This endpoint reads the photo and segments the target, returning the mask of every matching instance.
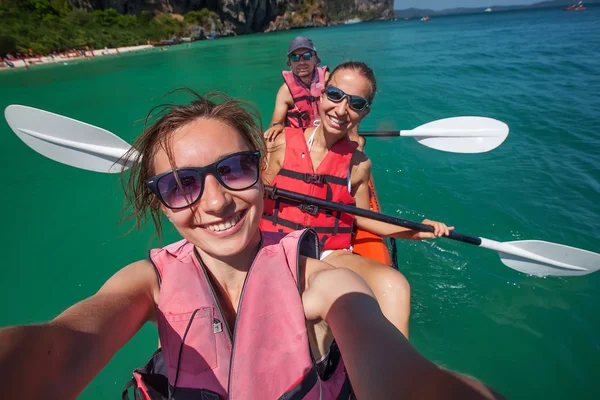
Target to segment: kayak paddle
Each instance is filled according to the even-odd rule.
[[[491,118],[466,116],[467,117],[455,117],[438,120],[420,126],[411,130],[372,132],[359,132],[360,136],[371,137],[375,136],[382,137],[412,137],[425,146],[439,150],[457,153],[483,153],[494,149],[504,142],[509,133],[509,127],[503,122]]]
[[[55,161],[90,171],[99,172],[117,173],[121,171],[121,166],[117,162],[131,146],[121,138],[106,130],[74,119],[31,107],[16,105],[10,105],[5,110],[5,117],[10,127],[23,142],[37,152]]]
[[[5,110],[6,118],[14,132],[35,151],[58,162],[88,170],[110,173],[118,172],[121,168],[120,159],[132,146],[115,135],[101,128],[55,114],[27,107],[12,105]],[[600,270],[600,254],[555,243],[533,240],[499,242],[484,238],[469,236],[451,230],[449,238],[499,252],[501,261],[507,266],[521,272],[537,276],[562,276],[585,275]],[[335,203],[289,191],[267,186],[266,191],[270,197],[282,197],[335,211],[340,211],[420,231],[433,232],[433,228],[427,225],[402,219],[347,205]]]
[[[500,260],[508,267],[527,274],[538,276],[562,276],[585,275],[597,271],[600,267],[600,254],[564,245],[536,240],[528,240],[504,242],[500,242],[484,238],[470,236],[451,230],[448,238],[499,252]],[[271,198],[282,197],[296,202],[313,205],[327,210],[343,212],[404,227],[418,231],[433,232],[433,227],[423,224],[340,203],[329,202],[321,199],[273,187],[266,186],[266,193]]]
[[[116,173],[120,171],[120,165],[115,164],[130,146],[119,137],[101,128],[57,114],[27,106],[11,105],[5,109],[5,117],[9,125],[21,140],[34,150],[53,160],[80,168],[97,172],[109,172]],[[400,131],[412,133],[419,143],[440,150],[459,153],[470,153],[487,152],[500,145],[508,135],[508,126],[502,122],[485,117],[456,117],[432,122],[410,131]],[[465,130],[456,129],[464,123]]]

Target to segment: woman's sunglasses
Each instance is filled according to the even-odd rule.
[[[289,55],[289,59],[293,62],[298,62],[302,57],[302,59],[307,61],[312,59],[313,55],[313,51],[309,51],[301,54],[293,54]]]
[[[334,86],[327,86],[325,90],[326,97],[331,101],[337,103],[341,102],[344,98],[348,98],[348,103],[353,110],[357,111],[361,111],[370,105],[368,101],[364,98],[360,96],[356,95],[349,95],[340,89]]]
[[[190,206],[199,200],[203,193],[205,178],[208,174],[212,174],[225,188],[234,191],[240,191],[248,189],[257,183],[259,178],[261,151],[243,151],[228,156],[212,164],[202,167],[191,167],[181,168],[163,173],[146,180],[147,186],[168,209],[182,209]]]

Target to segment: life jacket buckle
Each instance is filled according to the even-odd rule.
[[[306,173],[305,176],[305,182],[315,184],[322,184],[324,183],[324,179],[323,175],[316,174],[312,174]]]
[[[300,210],[303,212],[304,212],[313,216],[317,215],[319,212],[319,207],[314,205],[305,204],[301,204],[300,206]]]

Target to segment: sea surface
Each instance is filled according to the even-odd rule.
[[[375,70],[379,86],[372,111],[361,126],[363,130],[410,129],[440,118],[469,115],[488,116],[506,122],[512,131],[503,146],[484,154],[451,154],[430,149],[409,138],[370,138],[366,150],[373,161],[374,178],[385,213],[412,220],[435,219],[454,225],[458,231],[500,241],[538,239],[600,252],[600,7],[590,7],[584,12],[564,12],[558,9],[437,18],[425,23],[416,20],[381,22],[228,38],[117,56],[0,72],[0,108],[19,103],[62,114],[106,129],[131,142],[143,130],[143,119],[152,106],[182,98],[165,94],[184,85],[202,93],[216,89],[257,104],[265,123],[269,123],[289,41],[299,33],[313,38],[324,64],[332,66],[346,60],[363,60]],[[424,242],[398,241],[398,264],[412,286],[411,341],[420,352],[441,365],[481,378],[511,399],[600,399],[600,273],[568,278],[526,276],[503,265],[495,252],[443,239]],[[147,249],[160,244],[153,240],[151,227],[127,234],[132,225],[119,223],[123,197],[117,176],[75,169],[44,158],[27,147],[0,120],[1,226],[0,326],[41,322],[52,318],[72,304],[94,293],[120,267],[147,256]],[[81,395],[81,399],[117,399],[133,368],[141,366],[157,347],[156,329],[148,324],[114,358]],[[171,229],[162,244],[178,239]]]

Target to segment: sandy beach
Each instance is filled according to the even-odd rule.
[[[122,53],[126,53],[147,50],[154,47],[151,45],[142,45],[136,46],[98,49],[91,51],[79,51],[64,52],[59,55],[26,58],[17,60],[13,59],[4,61],[9,61],[14,64],[14,68],[24,68],[26,62],[28,67],[42,64],[68,62],[72,60],[89,58],[99,56],[113,56]],[[2,63],[0,66],[0,71],[13,69],[6,64]]]

